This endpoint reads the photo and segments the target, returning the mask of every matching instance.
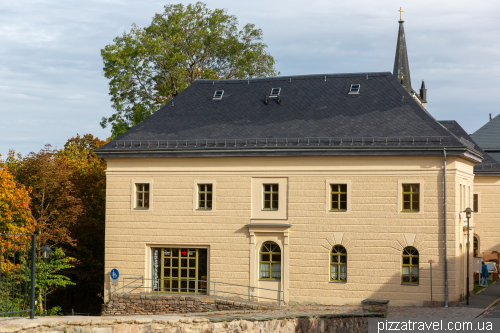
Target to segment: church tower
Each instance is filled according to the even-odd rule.
[[[402,17],[402,7],[399,11],[400,13],[399,28],[395,58],[393,74],[401,84],[405,87],[408,92],[412,93],[413,91],[411,84],[410,72],[408,58],[405,36],[404,27]]]
[[[397,79],[414,98],[425,107],[427,103],[426,97],[427,91],[425,87],[424,81],[422,79],[422,86],[420,90],[420,94],[416,94],[411,85],[411,80],[407,49],[404,28],[404,22],[402,19],[402,8],[400,7],[399,13],[400,11],[399,30],[398,34],[394,65],[393,74]]]

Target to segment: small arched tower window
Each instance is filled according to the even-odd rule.
[[[265,242],[262,246],[260,250],[259,256],[260,280],[281,280],[281,249],[276,243],[272,242]]]
[[[402,284],[419,284],[419,254],[417,249],[411,246],[404,248],[402,255],[402,281],[401,279]]]
[[[341,245],[336,245],[332,247],[330,258],[330,281],[342,282],[346,282],[347,276],[347,253],[345,248]]]

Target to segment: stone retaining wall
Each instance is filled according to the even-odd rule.
[[[330,314],[332,315],[281,317],[245,317],[217,318],[160,316],[124,317],[41,317],[34,320],[26,319],[1,320],[0,325],[0,333],[137,333],[164,332],[187,333],[234,333],[238,332],[261,333],[280,333],[284,332],[307,333],[333,332],[340,333],[355,333],[368,332],[368,318],[381,318],[382,314]]]
[[[105,316],[124,315],[158,315],[171,314],[192,313],[209,312],[225,310],[248,310],[246,309],[261,310],[274,306],[268,306],[260,304],[255,304],[201,296],[178,296],[150,294],[117,294],[112,296],[111,301],[103,305],[101,315]]]

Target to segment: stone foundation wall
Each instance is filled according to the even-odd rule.
[[[145,316],[140,318],[120,317],[41,317],[34,320],[26,319],[16,319],[1,321],[0,332],[5,333],[140,333],[161,333],[165,332],[186,333],[234,333],[238,332],[261,333],[283,333],[287,332],[304,333],[355,333],[368,332],[368,318],[381,318],[380,314],[334,314],[315,317],[302,316],[286,317],[275,317],[215,318],[160,316]]]
[[[111,301],[103,305],[101,316],[130,315],[155,315],[208,312],[226,310],[263,310],[273,306],[268,306],[260,304],[255,304],[201,296],[180,296],[149,294],[126,294],[124,295],[118,294],[112,296]]]

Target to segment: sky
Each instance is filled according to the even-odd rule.
[[[392,71],[398,30],[399,8],[403,6],[403,14],[413,88],[417,90],[424,78],[427,90],[428,110],[437,120],[457,120],[468,133],[472,133],[500,112],[496,99],[500,91],[500,22],[500,0],[485,0],[478,2],[467,0],[422,0],[418,1],[398,0],[360,0],[356,1],[332,0],[254,0],[250,1],[206,0],[209,9],[224,8],[238,19],[240,26],[250,23],[263,30],[264,41],[268,46],[268,51],[277,61],[276,68],[283,75]],[[171,3],[191,3],[195,1],[107,0],[17,0],[0,2],[0,153],[4,158],[10,149],[22,154],[39,151],[46,144],[61,148],[68,139],[76,135],[90,133],[102,139],[110,137],[110,128],[102,129],[99,124],[102,117],[113,114],[100,51],[116,37],[128,31],[134,23],[141,27],[149,25],[154,14],[162,12],[164,5]]]

